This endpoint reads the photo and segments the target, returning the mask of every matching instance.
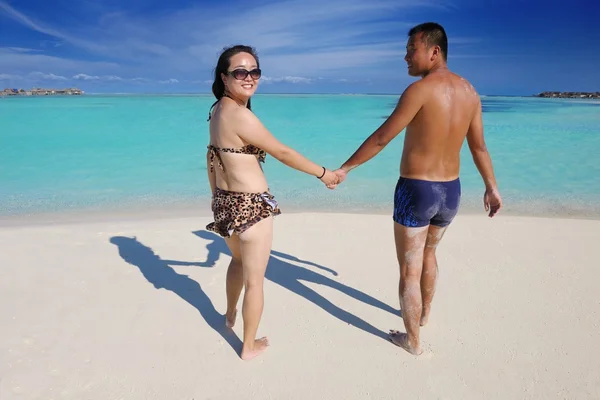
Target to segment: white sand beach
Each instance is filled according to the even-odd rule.
[[[399,272],[394,249],[391,216],[310,213],[284,214],[276,219],[273,249],[265,284],[266,303],[258,335],[267,335],[272,346],[258,358],[246,363],[238,357],[242,329],[241,314],[232,334],[224,328],[225,297],[224,285],[229,256],[223,240],[204,229],[210,217],[197,217],[120,221],[7,226],[0,228],[0,399],[87,400],[196,399],[600,399],[600,294],[600,265],[595,247],[600,237],[600,221],[577,219],[545,219],[500,215],[492,220],[483,214],[458,216],[438,249],[440,275],[430,321],[421,334],[426,354],[416,358],[385,340],[389,329],[405,330],[398,314],[397,284]]]

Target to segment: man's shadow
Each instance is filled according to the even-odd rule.
[[[137,267],[147,280],[157,289],[165,289],[171,291],[197,309],[210,327],[220,334],[223,338],[239,355],[243,344],[233,331],[225,327],[225,315],[217,312],[210,299],[197,282],[186,275],[178,274],[170,265],[210,267],[214,264],[175,261],[162,259],[150,248],[144,245],[135,238],[119,236],[110,237],[110,242],[118,247],[119,255],[127,262]]]
[[[301,260],[295,257],[272,249],[265,276],[269,280],[310,301],[340,320],[388,341],[388,335],[360,318],[338,307],[312,289],[304,285],[301,281],[311,282],[335,289],[361,302],[391,313],[396,316],[400,316],[400,311],[358,290],[331,279],[306,268],[295,265],[284,260],[297,262],[313,266],[337,276],[336,272],[323,266],[307,261]],[[210,263],[216,263],[221,254],[232,256],[223,238],[209,231],[200,230],[192,232],[197,236],[210,242],[205,246],[209,252],[205,266]]]

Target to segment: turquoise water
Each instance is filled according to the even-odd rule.
[[[208,123],[205,118],[214,98],[208,95],[138,96],[113,96],[88,95],[80,97],[0,98],[0,215],[17,215],[65,211],[164,208],[198,205],[203,211],[209,199],[205,160]],[[491,153],[507,212],[537,215],[555,214],[600,216],[600,102],[590,101],[497,97],[483,97],[486,140]],[[398,96],[336,95],[257,95],[253,100],[253,110],[279,139],[318,163],[333,168],[338,167],[391,112]],[[328,191],[318,180],[286,167],[269,156],[264,167],[272,191],[279,200],[284,211],[315,210],[363,212],[389,212],[404,138],[401,134],[373,160],[352,172],[347,181],[335,191]],[[465,143],[462,157],[463,212],[480,211],[483,187]]]

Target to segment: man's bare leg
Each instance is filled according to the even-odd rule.
[[[233,235],[229,238],[225,238],[226,243],[231,253],[232,257],[227,271],[226,280],[226,295],[227,299],[226,324],[227,327],[232,328],[235,324],[237,312],[237,305],[243,286],[243,275],[240,242],[237,235]]]
[[[444,234],[447,228],[430,225],[428,231],[424,250],[423,263],[423,269],[421,279],[421,291],[423,308],[420,323],[421,326],[425,326],[428,321],[431,309],[431,306],[436,287],[437,279],[439,271],[436,256],[436,249]]]
[[[394,232],[397,256],[400,268],[399,297],[403,320],[406,330],[406,334],[394,330],[390,331],[390,338],[393,343],[403,348],[413,355],[418,355],[422,353],[420,345],[420,323],[422,311],[422,298],[420,284],[423,265],[423,253],[427,236],[428,227],[409,228],[394,222]]]

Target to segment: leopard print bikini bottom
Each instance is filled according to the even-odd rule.
[[[278,204],[273,195],[268,192],[258,193],[252,193],[228,191],[216,188],[213,197],[212,209],[215,221],[207,225],[206,229],[214,232],[224,237],[230,237],[233,232],[240,234],[263,219],[281,214]]]

